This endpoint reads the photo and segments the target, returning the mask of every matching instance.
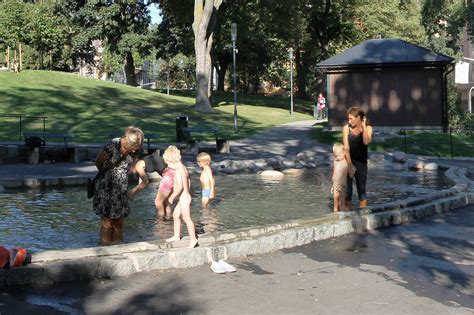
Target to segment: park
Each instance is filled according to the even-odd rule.
[[[377,9],[368,1],[222,1],[206,1],[70,2],[5,0],[0,7],[0,314],[35,312],[42,314],[148,313],[153,314],[244,314],[381,313],[396,314],[473,313],[474,307],[473,257],[474,151],[471,66],[474,54],[470,40],[472,5],[461,1],[387,1]],[[170,147],[176,148],[189,180],[190,212],[197,241],[193,243],[188,223],[182,225],[182,233],[176,237],[176,217],[160,214],[155,202],[165,178],[163,170],[146,171],[144,178],[136,168],[137,162],[153,156],[167,160]],[[122,168],[125,188],[115,199],[125,199],[128,213],[123,216],[123,234],[116,242],[103,242],[104,221],[107,215],[96,212],[97,200],[103,194],[94,183],[94,196],[88,198],[87,186],[91,179]],[[204,168],[197,161],[200,153],[208,154],[215,187],[208,206],[202,205]],[[336,166],[341,157],[334,149],[339,142],[344,148],[343,162],[348,163],[341,192],[347,197],[341,208],[335,196]],[[361,166],[353,152],[352,132],[358,128],[366,156]],[[140,137],[137,147],[131,145],[130,125]],[[104,153],[112,167],[100,169]],[[180,199],[169,205],[181,209]],[[120,158],[115,164],[114,144]]]

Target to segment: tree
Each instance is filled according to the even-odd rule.
[[[151,47],[148,36],[148,27],[151,20],[147,5],[144,1],[118,1],[109,0],[105,1],[89,2],[81,9],[80,14],[84,16],[91,28],[91,35],[98,39],[103,40],[107,48],[110,53],[120,55],[123,59],[123,67],[127,85],[136,86],[135,66],[133,55],[134,51],[144,54],[148,52]]]
[[[210,51],[212,49],[214,29],[217,21],[217,12],[223,0],[195,0],[193,30],[195,38],[194,44],[195,48],[196,66],[196,110],[202,112],[212,112],[211,101],[211,83],[212,63]]]
[[[0,2],[0,36],[4,41],[7,47],[16,47],[20,44],[24,44],[26,40],[25,36],[27,32],[25,32],[26,24],[27,20],[26,15],[27,10],[26,9],[27,4],[16,0],[6,0]]]
[[[60,52],[65,43],[67,32],[67,24],[65,20],[62,16],[57,14],[56,5],[54,2],[40,2],[33,5],[29,5],[30,7],[27,13],[27,22],[26,27],[29,44],[36,49],[39,55],[39,66],[41,70],[44,65],[44,55],[49,53],[50,57],[49,68],[52,69],[53,65],[53,52]]]

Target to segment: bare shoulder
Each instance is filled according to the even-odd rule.
[[[176,175],[186,177],[188,176],[188,172],[185,166],[183,165],[185,164],[182,164],[178,166],[175,171],[176,173]]]
[[[343,134],[348,134],[349,130],[349,126],[347,124],[343,126],[342,130]]]

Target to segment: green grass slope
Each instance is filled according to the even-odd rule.
[[[20,121],[17,117],[6,117],[7,115],[20,114],[28,116],[21,119],[21,131],[42,131],[43,119],[27,117],[47,116],[46,129],[51,132],[72,132],[76,134],[78,142],[104,142],[110,133],[122,131],[127,125],[135,125],[143,129],[145,133],[153,133],[159,136],[159,142],[173,142],[175,138],[175,117],[180,114],[189,115],[189,126],[211,125],[220,127],[226,135],[232,138],[241,138],[273,126],[292,121],[312,119],[309,114],[296,113],[290,118],[288,110],[289,106],[285,109],[281,99],[275,99],[275,107],[271,107],[273,98],[260,96],[242,97],[238,104],[238,123],[240,130],[238,135],[233,135],[233,94],[220,94],[214,113],[207,114],[199,113],[194,110],[194,98],[190,96],[173,96],[105,81],[91,79],[68,73],[44,71],[24,71],[18,74],[7,72],[0,72],[0,140],[21,140]],[[310,103],[295,105],[310,108]]]

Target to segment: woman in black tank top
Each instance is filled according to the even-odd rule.
[[[353,165],[356,169],[354,174],[359,200],[359,208],[365,208],[367,205],[366,191],[367,171],[368,147],[372,140],[372,127],[367,125],[367,120],[364,111],[357,107],[353,107],[348,110],[348,124],[343,127],[343,143],[345,148],[349,153],[351,161],[348,161],[350,166]],[[347,210],[350,210],[352,195],[353,178],[348,175],[348,189],[346,199]]]

